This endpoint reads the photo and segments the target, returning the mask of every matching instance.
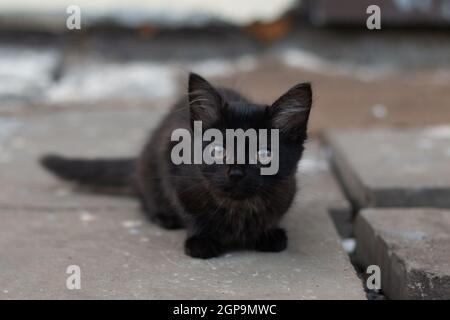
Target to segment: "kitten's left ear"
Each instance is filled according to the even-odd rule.
[[[281,134],[285,134],[290,137],[295,138],[306,138],[306,133],[307,125],[312,104],[312,92],[310,83],[302,83],[293,87],[284,94],[269,107],[271,118],[273,128],[279,129]]]

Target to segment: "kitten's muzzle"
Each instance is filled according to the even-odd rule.
[[[239,181],[245,177],[245,172],[242,168],[236,167],[230,167],[228,171],[228,177],[230,181],[234,183],[238,183]]]
[[[244,168],[240,166],[234,166],[230,167],[227,172],[228,182],[221,189],[226,192],[227,196],[237,200],[248,198],[251,194],[250,189],[252,189],[248,187],[248,181],[246,178],[246,173]]]

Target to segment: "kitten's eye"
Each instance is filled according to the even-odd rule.
[[[214,145],[211,150],[211,154],[212,158],[216,160],[216,161],[220,161],[224,159],[226,155],[226,152],[224,147],[219,145]]]
[[[272,155],[270,150],[264,149],[262,149],[257,152],[257,156],[258,162],[259,162],[263,165],[266,165],[270,163],[272,158]]]

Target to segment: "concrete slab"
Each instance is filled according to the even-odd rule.
[[[450,126],[445,126],[422,129],[395,130],[391,129],[367,130],[340,130],[330,131],[325,135],[327,144],[331,147],[333,163],[352,201],[359,207],[450,207],[450,142]]]
[[[2,118],[0,125],[0,148],[0,207],[43,208],[89,208],[101,206],[116,207],[136,207],[135,202],[123,197],[109,197],[77,192],[72,185],[59,181],[41,168],[37,161],[40,156],[45,153],[59,153],[69,156],[104,157],[112,157],[131,156],[138,153],[144,142],[148,133],[156,124],[166,109],[160,108],[150,108],[146,109],[133,109],[86,112],[64,112],[26,118]]]
[[[288,249],[281,253],[234,252],[222,257],[206,260],[193,259],[183,254],[184,231],[166,231],[144,221],[138,210],[97,210],[83,213],[62,209],[58,211],[2,210],[0,230],[0,267],[2,274],[0,281],[0,299],[72,299],[87,298],[114,299],[118,298],[131,299],[365,299],[361,283],[341,246],[338,238],[327,212],[323,206],[298,202],[292,207],[284,224],[287,228],[289,239]],[[81,269],[81,290],[68,290],[66,286],[66,270],[69,265],[78,265]]]
[[[323,203],[328,209],[328,211],[340,236],[344,238],[352,237],[353,231],[353,215],[351,206],[337,182],[331,171],[329,164],[328,153],[318,141],[307,141],[306,150],[299,166],[300,174],[298,182],[301,200],[305,203]]]
[[[325,157],[316,141],[311,141],[300,167],[299,183],[302,188],[284,222],[290,239],[288,250],[277,254],[250,252],[236,252],[214,259],[202,261],[186,257],[182,251],[184,231],[171,232],[160,229],[144,220],[134,200],[78,193],[40,169],[36,164],[36,157],[43,152],[59,152],[68,155],[103,156],[123,156],[132,154],[138,150],[145,135],[166,110],[162,109],[83,112],[67,112],[44,116],[35,116],[24,119],[4,120],[10,125],[2,133],[0,141],[4,155],[10,155],[1,162],[0,179],[0,213],[2,220],[0,227],[0,267],[2,274],[0,281],[0,298],[100,298],[177,299],[184,298],[251,299],[255,298],[294,299],[364,299],[365,295],[360,282],[342,247],[329,215],[329,207],[345,211],[349,206],[331,175]],[[79,265],[82,273],[82,290],[71,290],[66,289],[66,270],[69,265]]]
[[[91,208],[108,203],[112,206],[130,204],[125,197],[116,198],[84,193],[70,185],[51,176],[39,166],[37,160],[43,153],[58,153],[69,156],[100,157],[110,157],[133,156],[139,152],[149,132],[155,127],[159,120],[168,109],[164,108],[149,108],[147,109],[125,109],[98,111],[70,112],[62,112],[25,118],[0,118],[0,182],[0,207],[9,208],[80,208],[78,207]],[[299,182],[299,188],[307,188],[308,192],[301,192],[302,202],[320,202],[327,205],[332,213],[338,212],[343,217],[350,217],[350,206],[331,174],[325,154],[316,140],[307,143],[306,151],[299,168],[302,173]]]
[[[356,253],[359,260],[364,266],[377,265],[381,268],[381,289],[390,299],[450,299],[450,210],[416,208],[414,209],[364,209],[357,217],[355,230],[357,241]]]

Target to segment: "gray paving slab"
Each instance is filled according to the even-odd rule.
[[[158,108],[123,109],[99,111],[63,112],[24,118],[0,118],[0,171],[0,207],[65,208],[83,207],[88,208],[103,205],[108,197],[84,193],[71,185],[54,178],[40,167],[37,160],[43,153],[58,153],[68,156],[99,157],[109,157],[132,156],[139,152],[147,136],[168,108]],[[329,206],[331,212],[339,212],[346,217],[350,215],[350,206],[331,174],[324,152],[316,141],[307,142],[306,152],[299,166],[302,173],[299,183],[300,189],[307,188],[308,192],[301,192],[303,202],[320,202]],[[111,206],[130,204],[127,198],[109,200]]]
[[[325,138],[332,151],[332,161],[350,197],[355,204],[360,207],[450,207],[450,125],[423,129],[406,129],[402,130],[388,129],[366,130],[336,130],[327,132]]]
[[[135,202],[124,197],[114,198],[79,192],[75,192],[74,186],[59,181],[42,169],[38,163],[38,158],[45,153],[58,153],[69,156],[101,157],[130,156],[138,153],[148,134],[166,110],[162,108],[151,108],[147,109],[133,109],[87,112],[63,112],[26,118],[3,118],[0,122],[0,145],[0,207],[61,208],[88,208],[106,205],[110,207],[120,206],[135,207]]]
[[[326,210],[322,205],[305,204],[297,201],[284,221],[289,237],[288,249],[281,253],[234,252],[221,257],[208,260],[193,259],[184,255],[182,248],[185,235],[183,231],[165,231],[145,221],[137,210],[97,210],[90,212],[76,212],[63,209],[57,211],[1,210],[2,223],[0,227],[0,267],[2,274],[0,281],[0,298],[29,299],[95,298],[108,299],[124,298],[129,299],[365,299],[361,283],[341,246],[337,235]],[[66,270],[69,265],[78,265],[81,270],[81,290],[68,290],[66,286]]]
[[[306,145],[306,150],[299,166],[300,176],[298,182],[301,200],[306,203],[313,203],[320,202],[327,206],[329,213],[340,236],[344,238],[352,237],[353,231],[353,212],[350,204],[331,171],[329,164],[328,153],[318,141],[309,141]]]
[[[357,217],[355,229],[357,244],[356,254],[359,260],[364,266],[377,265],[381,268],[381,289],[390,299],[450,299],[450,210],[442,209],[410,208],[408,209],[365,209]]]
[[[102,156],[123,156],[132,154],[138,150],[149,129],[159,120],[165,109],[138,109],[85,112],[66,112],[26,118],[5,119],[0,141],[4,156],[0,172],[0,213],[2,220],[0,227],[0,267],[2,274],[0,281],[0,298],[117,298],[172,299],[187,298],[250,299],[254,298],[297,299],[365,299],[362,286],[341,244],[329,215],[329,208],[349,209],[348,204],[330,173],[325,157],[316,141],[309,142],[299,173],[300,192],[284,223],[288,231],[290,242],[287,252],[271,254],[242,251],[206,261],[197,260],[185,256],[182,249],[184,231],[171,232],[160,229],[144,220],[134,200],[107,196],[100,196],[81,193],[44,172],[36,164],[36,157],[43,152],[60,152],[67,155]],[[66,285],[66,268],[71,264],[79,265],[82,272],[82,290],[67,290]]]

